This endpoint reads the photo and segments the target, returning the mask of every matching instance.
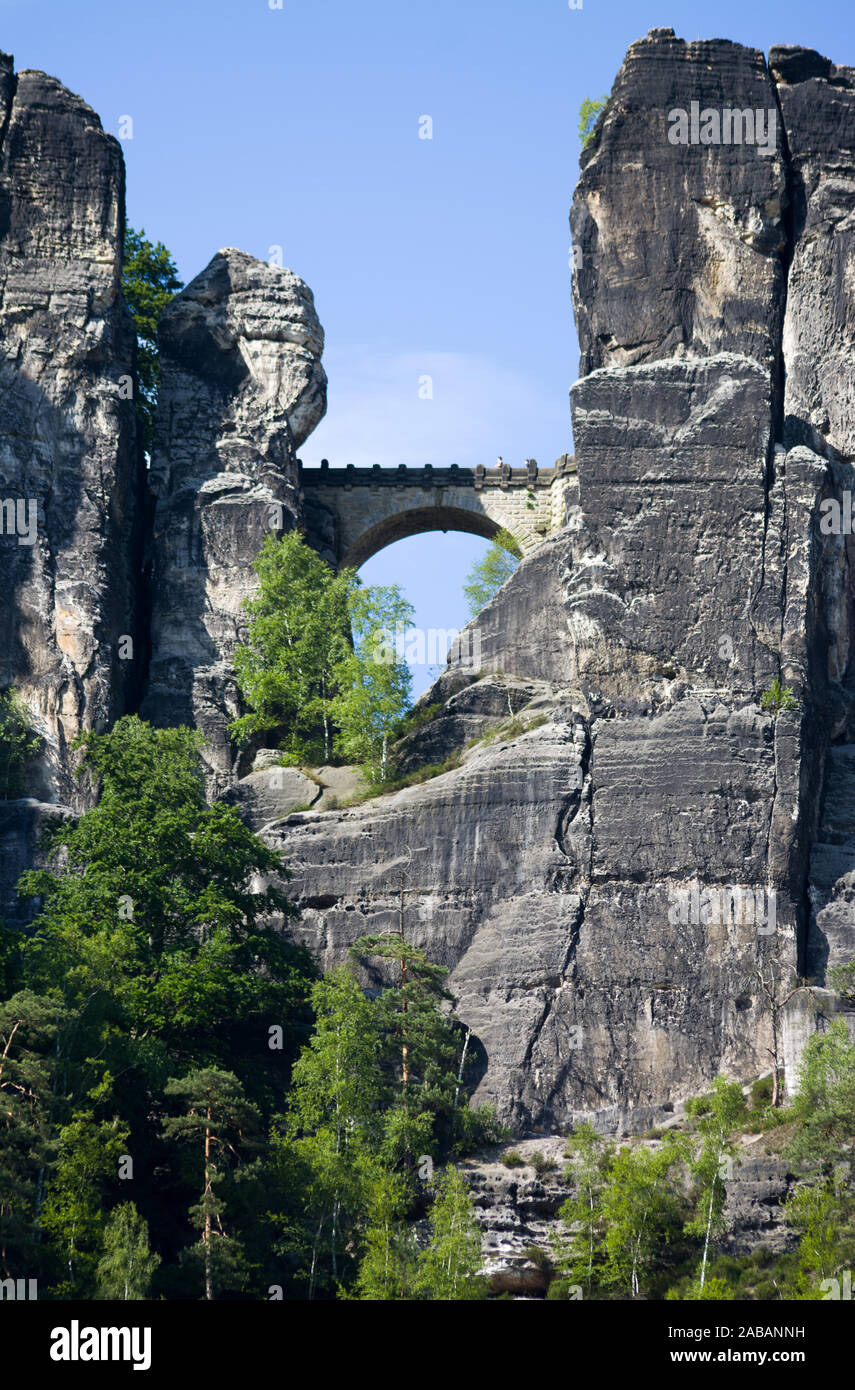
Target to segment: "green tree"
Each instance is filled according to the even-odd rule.
[[[828,978],[830,987],[850,1001],[855,999],[855,959],[845,964],[831,968],[828,972]]]
[[[419,1286],[422,1296],[434,1301],[472,1301],[487,1298],[487,1280],[480,1275],[482,1256],[480,1231],[467,1185],[457,1169],[449,1164],[434,1181],[434,1200],[429,1214],[430,1230],[429,1244],[419,1258]]]
[[[224,1226],[225,1202],[215,1190],[230,1165],[239,1163],[261,1121],[259,1111],[245,1096],[238,1078],[232,1073],[213,1068],[194,1070],[183,1078],[172,1080],[167,1084],[165,1094],[183,1103],[184,1113],[164,1119],[164,1133],[167,1138],[191,1144],[198,1159],[202,1159],[203,1188],[199,1202],[190,1211],[191,1221],[201,1229],[201,1241],[186,1254],[201,1257],[204,1267],[204,1298],[209,1301],[215,1298],[215,1286],[239,1282],[243,1271],[243,1252],[238,1241],[229,1236]]]
[[[585,98],[581,104],[579,113],[578,134],[583,148],[587,146],[591,139],[599,114],[606,107],[609,97],[605,95],[597,99]]]
[[[26,793],[26,774],[29,763],[40,753],[41,739],[32,731],[28,713],[21,699],[13,689],[0,690],[0,799],[14,799]]]
[[[0,1005],[0,1277],[19,1277],[36,1266],[40,1206],[46,1172],[55,1160],[55,1132],[51,1120],[56,1074],[56,1044],[65,1013],[56,1003],[24,989]]]
[[[463,591],[470,616],[475,617],[494,596],[515,571],[521,558],[521,550],[513,535],[505,530],[500,530],[493,538],[483,556],[474,563],[464,583]]]
[[[590,1293],[603,1261],[605,1231],[602,1214],[602,1198],[612,1157],[612,1150],[588,1121],[580,1124],[568,1139],[566,1157],[571,1160],[566,1171],[566,1179],[574,1185],[574,1194],[564,1202],[558,1214],[566,1233],[555,1243],[556,1268],[571,1283],[583,1284]]]
[[[791,687],[783,685],[777,676],[767,689],[761,693],[760,705],[763,711],[775,715],[782,711],[798,711],[801,707],[800,703]]]
[[[731,1137],[734,1129],[746,1112],[745,1098],[739,1085],[718,1075],[709,1096],[690,1100],[686,1108],[689,1116],[693,1118],[702,1142],[689,1167],[697,1187],[695,1216],[684,1227],[688,1234],[702,1236],[704,1244],[698,1282],[698,1297],[704,1297],[710,1240],[724,1229],[724,1209],[726,1201],[726,1175],[736,1158],[738,1147]]]
[[[259,581],[259,591],[244,603],[250,619],[248,643],[237,648],[234,658],[235,676],[250,711],[232,723],[231,734],[239,743],[272,730],[280,734],[284,759],[295,764],[330,760],[333,734],[331,720],[333,700],[342,678],[342,664],[351,654],[349,635],[349,602],[358,581],[351,569],[335,573],[295,530],[279,538],[269,534],[254,565]]]
[[[674,1289],[668,1290],[665,1295],[665,1301],[733,1301],[736,1296],[724,1278],[707,1276],[702,1286],[699,1279],[690,1284],[684,1292]]]
[[[351,1287],[358,1251],[364,1250],[359,1297],[373,1297],[380,1262],[397,1250],[404,1263],[396,1266],[397,1297],[410,1296],[409,1263],[402,1255],[409,1246],[401,1227],[408,1210],[418,1203],[417,1168],[426,1155],[438,1160],[497,1135],[491,1114],[458,1102],[459,1046],[454,1026],[440,1010],[450,1000],[442,984],[446,973],[394,933],[360,939],[351,950],[353,961],[369,962],[370,973],[381,981],[381,989],[368,998],[355,979],[353,964],[335,969],[313,988],[316,1028],[293,1068],[293,1083],[284,1122],[273,1143],[275,1184],[282,1197],[272,1217],[279,1256],[296,1269],[311,1298]]]
[[[370,963],[373,974],[384,985],[375,1004],[382,1040],[377,1066],[384,1085],[384,1154],[388,1164],[413,1172],[417,1156],[425,1154],[438,1161],[458,1145],[463,1132],[465,1108],[456,1107],[458,1042],[454,1027],[441,1008],[454,1003],[444,984],[448,971],[428,960],[423,951],[404,940],[403,933],[383,933],[361,937],[350,949],[351,960]]]
[[[111,1214],[104,1229],[103,1252],[97,1267],[98,1297],[102,1299],[143,1300],[147,1298],[152,1278],[160,1262],[159,1256],[150,1250],[148,1224],[131,1201],[118,1204]]]
[[[272,1021],[280,1022],[288,1035],[302,1012],[310,973],[308,956],[285,941],[276,923],[296,910],[275,885],[256,890],[255,880],[288,876],[280,857],[247,829],[235,807],[205,804],[198,734],[183,728],[154,730],[132,715],[119,721],[108,734],[87,733],[80,741],[86,770],[101,784],[98,804],[58,829],[51,844],[57,866],[23,874],[18,891],[41,899],[41,910],[23,950],[28,983],[95,1021],[101,1009],[105,1025],[150,1046],[155,1042],[178,1064],[227,1064],[254,1039],[253,1050]]]
[[[793,1108],[798,1124],[788,1149],[789,1155],[799,1162],[828,1172],[836,1162],[851,1159],[855,1132],[855,1045],[850,1040],[845,1020],[838,1018],[831,1023],[826,1032],[813,1034],[805,1047],[799,1072],[798,1089],[793,1101]]]
[[[349,608],[353,638],[353,649],[339,667],[339,693],[334,706],[334,718],[339,731],[338,747],[345,757],[360,764],[370,781],[384,781],[388,775],[390,738],[410,705],[412,678],[408,665],[397,653],[397,636],[413,623],[414,611],[397,586],[354,587],[350,594]]]
[[[137,384],[136,407],[142,430],[144,450],[150,454],[153,437],[153,426],[160,375],[157,333],[158,319],[175,293],[183,288],[183,282],[178,278],[177,269],[166,247],[161,242],[153,243],[146,239],[144,228],[139,232],[128,226],[125,233],[122,286],[125,301],[130,311],[137,337]]]
[[[314,1032],[295,1063],[287,1116],[288,1139],[280,1139],[280,1145],[292,1144],[302,1165],[307,1258],[306,1275],[310,1299],[319,1287],[332,1287],[346,1275],[356,1244],[356,1232],[366,1201],[367,1157],[377,1149],[382,1131],[381,1086],[378,1065],[381,1037],[376,1010],[356,983],[351,969],[339,966],[313,987],[312,1000],[316,1016]]]
[[[407,1186],[402,1177],[375,1163],[368,1185],[367,1224],[364,1236],[364,1253],[360,1262],[354,1295],[364,1301],[393,1301],[414,1299],[418,1286],[418,1253],[414,1238],[404,1220],[408,1202]]]
[[[119,1159],[128,1146],[128,1129],[116,1116],[101,1120],[82,1108],[59,1129],[57,1161],[42,1212],[41,1225],[62,1271],[62,1278],[53,1284],[54,1296],[71,1299],[93,1297],[104,1230],[104,1195],[116,1178]]]
[[[680,1204],[672,1179],[673,1170],[682,1157],[680,1145],[669,1136],[658,1149],[621,1147],[614,1157],[603,1193],[602,1212],[606,1230],[604,1283],[625,1287],[631,1296],[638,1296],[645,1273],[661,1258],[662,1247],[668,1243],[679,1228]]]
[[[851,1190],[827,1178],[802,1185],[795,1189],[785,1204],[786,1220],[799,1231],[798,1267],[792,1282],[791,1296],[801,1301],[823,1299],[822,1282],[835,1277],[844,1267],[850,1265],[855,1253],[855,1228],[853,1224],[853,1203]]]

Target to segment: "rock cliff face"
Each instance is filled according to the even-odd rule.
[[[574,307],[581,348],[581,377],[598,368],[634,365],[666,357],[734,352],[756,360],[771,377],[777,365],[784,305],[786,172],[775,92],[762,52],[724,41],[683,42],[669,30],[657,30],[630,47],[592,141],[582,154],[582,173],[573,201],[571,228],[578,266],[574,277]],[[723,127],[724,109],[762,113],[761,144],[734,140]],[[701,111],[716,111],[722,121],[720,141],[701,143]],[[681,130],[672,112],[686,113],[687,143],[675,141]],[[696,132],[692,128],[693,103],[697,103]],[[715,135],[713,125],[703,122],[705,134]]]
[[[124,169],[118,141],[103,132],[98,117],[81,99],[41,72],[12,73],[12,59],[2,54],[0,62],[0,497],[4,509],[0,546],[4,600],[0,614],[0,689],[13,685],[24,695],[46,747],[35,791],[48,802],[73,796],[68,744],[81,729],[109,724],[133,697],[137,669],[123,636],[140,645],[138,576],[142,535],[142,458],[138,450],[132,398],[134,334],[120,291],[124,206]]]
[[[851,153],[855,145],[855,69],[836,66],[816,53],[796,48],[774,47],[769,56],[790,149],[792,244],[783,338],[786,373],[785,409],[795,430],[816,446],[836,450],[849,459],[855,454],[855,382],[852,366],[855,343],[855,289],[852,266],[855,255],[855,174]]]
[[[44,74],[15,74],[0,58],[0,486],[4,606],[0,684],[22,689],[47,746],[31,800],[0,806],[0,894],[6,905],[42,818],[67,813],[71,736],[138,706],[155,723],[193,722],[208,734],[213,788],[243,805],[247,819],[284,853],[303,915],[295,930],[330,966],[361,933],[398,927],[448,969],[479,1067],[478,1091],[517,1132],[550,1132],[590,1115],[604,1131],[634,1132],[668,1120],[721,1069],[746,1082],[783,1057],[791,1087],[804,1039],[836,1013],[855,1019],[829,987],[828,970],[855,950],[855,672],[851,527],[820,524],[853,490],[853,73],[806,49],[749,50],[723,41],[687,43],[660,29],[631,46],[584,157],[571,215],[581,368],[572,396],[577,471],[566,475],[563,528],[536,547],[477,620],[483,669],[471,672],[465,640],[424,702],[438,707],[400,751],[410,770],[456,753],[458,766],[428,782],[342,810],[328,808],[349,791],[334,768],[314,780],[264,764],[241,778],[225,730],[238,705],[230,658],[245,629],[241,603],[256,583],[251,565],[269,530],[320,529],[305,508],[295,451],[324,413],[323,337],[309,289],[294,275],[227,248],[172,302],[161,323],[163,379],[150,474],[154,524],[142,526],[143,467],[126,383],[134,367],[131,325],[121,301],[122,171],[120,150],[84,104]],[[796,692],[796,709],[763,710],[760,696],[777,677]],[[798,971],[814,977],[779,1017],[768,996],[787,994]],[[139,660],[122,661],[121,637],[129,636]]]
[[[0,917],[13,924],[21,911],[13,888],[21,871],[36,861],[41,828],[62,812],[62,802],[80,806],[80,792],[72,775],[72,739],[85,728],[106,727],[137,699],[142,633],[139,581],[143,512],[143,459],[138,446],[132,394],[135,338],[120,290],[124,205],[124,169],[119,143],[104,132],[93,110],[53,78],[39,72],[14,73],[12,57],[0,55],[0,572],[4,602],[0,608],[0,689],[14,687],[24,699],[43,749],[30,775],[30,798],[0,804]]]

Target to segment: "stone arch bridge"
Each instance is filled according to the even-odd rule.
[[[491,539],[501,528],[513,534],[524,554],[565,523],[565,491],[576,484],[574,457],[564,454],[548,469],[539,469],[535,460],[528,460],[522,469],[503,465],[494,468],[434,467],[408,468],[357,467],[331,468],[325,459],[319,467],[301,467],[300,480],[308,537],[324,556],[338,566],[358,568],[387,544],[429,530],[460,530]]]

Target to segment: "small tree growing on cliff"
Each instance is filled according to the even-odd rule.
[[[136,408],[142,429],[144,450],[149,454],[152,446],[154,416],[160,376],[157,330],[158,321],[164,309],[176,292],[183,288],[183,283],[178,277],[177,268],[164,244],[147,240],[144,229],[138,232],[128,225],[125,234],[122,287],[125,300],[132,317],[137,337],[137,385]]]
[[[22,701],[12,689],[0,691],[0,799],[11,799],[24,795],[27,766],[38,753],[41,740],[31,730],[27,713]]]
[[[708,1096],[689,1100],[686,1113],[693,1118],[702,1141],[699,1151],[689,1166],[697,1185],[697,1203],[695,1216],[686,1225],[686,1232],[702,1236],[704,1241],[701,1265],[698,1280],[699,1295],[703,1295],[706,1281],[710,1239],[724,1228],[724,1210],[726,1199],[725,1173],[736,1158],[738,1148],[731,1138],[732,1131],[745,1113],[745,1100],[740,1086],[719,1075],[714,1081],[712,1093]]]
[[[600,113],[605,107],[608,101],[608,96],[604,95],[597,99],[585,98],[581,104],[579,114],[578,135],[583,147],[586,147],[592,137],[594,128]]]
[[[474,563],[464,583],[463,590],[470,616],[475,617],[494,596],[517,568],[521,557],[520,547],[512,534],[505,530],[500,530],[494,537],[484,555]]]

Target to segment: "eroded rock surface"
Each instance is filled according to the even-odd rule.
[[[0,688],[13,686],[22,693],[45,746],[40,768],[33,773],[35,793],[48,802],[75,797],[70,742],[83,729],[108,726],[134,698],[142,649],[139,578],[142,536],[142,457],[138,450],[132,388],[134,334],[120,291],[124,204],[124,168],[118,140],[104,132],[95,112],[54,78],[33,70],[14,75],[11,58],[0,54],[0,501],[0,563],[4,600],[0,612]]]
[[[592,139],[582,155],[582,173],[574,196],[571,227],[575,255],[574,308],[581,352],[580,377],[600,367],[628,366],[665,357],[733,352],[756,359],[770,380],[776,368],[784,303],[784,273],[786,174],[775,93],[762,52],[723,40],[683,41],[667,29],[631,44]],[[701,110],[761,112],[768,143],[671,143],[677,126],[668,116],[675,110],[692,116],[692,103],[698,103],[697,142]]]
[[[791,154],[793,245],[782,343],[787,366],[785,410],[808,443],[820,438],[849,459],[855,454],[855,271],[855,170],[852,153],[855,148],[855,69],[837,66],[812,50],[777,46],[770,51],[769,64],[775,79]]]

